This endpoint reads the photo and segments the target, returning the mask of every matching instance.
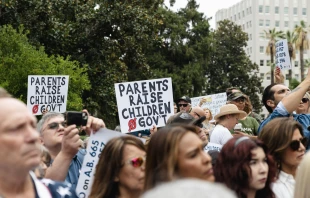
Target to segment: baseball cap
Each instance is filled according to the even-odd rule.
[[[182,100],[187,101],[185,102],[191,103],[191,99],[187,96],[182,96],[182,97],[178,99],[178,102]]]

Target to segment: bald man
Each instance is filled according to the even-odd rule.
[[[0,146],[0,197],[13,197],[42,198],[67,197],[65,198],[73,197],[77,197],[73,188],[66,184],[49,180],[39,181],[31,170],[40,165],[41,157],[39,147],[39,134],[36,130],[37,119],[28,110],[25,104],[20,101],[13,98],[5,97],[0,97]]]

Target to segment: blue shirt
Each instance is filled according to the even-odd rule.
[[[84,157],[86,154],[86,150],[84,149],[80,149],[71,162],[70,166],[69,167],[68,173],[66,177],[65,181],[71,184],[74,189],[76,189],[76,188],[78,181],[80,173],[81,168],[83,164]]]
[[[261,123],[258,130],[258,134],[259,134],[263,127],[270,121],[275,118],[280,117],[289,117],[290,115],[287,111],[285,107],[281,101],[277,106],[275,110]],[[293,114],[293,118],[302,125],[303,129],[303,132],[304,136],[308,138],[309,141],[310,136],[310,132],[308,129],[308,128],[310,125],[310,114]],[[308,143],[307,150],[310,148]]]

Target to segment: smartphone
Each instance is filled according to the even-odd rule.
[[[65,118],[65,119],[67,126],[75,124],[77,126],[86,126],[88,118],[88,114],[84,112],[77,112],[73,111],[69,111],[64,114]]]

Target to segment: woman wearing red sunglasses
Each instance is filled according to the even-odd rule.
[[[175,180],[181,178],[195,178],[214,182],[214,176],[211,161],[211,157],[204,150],[204,145],[201,139],[199,138],[195,127],[179,124],[177,125],[168,125],[162,128],[152,136],[148,145],[147,153],[146,170],[145,189],[149,190],[161,183]]]
[[[145,167],[145,160],[146,154],[144,145],[141,140],[133,136],[122,136],[115,138],[111,139],[106,145],[102,152],[98,163],[96,167],[95,179],[94,180],[89,198],[115,198],[119,197],[134,198],[139,197],[143,190],[144,185]]]
[[[297,122],[289,118],[275,118],[267,124],[264,127],[258,137],[260,139],[265,143],[277,164],[278,172],[277,178],[276,182],[272,184],[272,189],[275,194],[277,198],[293,198],[294,194],[295,182],[295,177],[296,171],[300,163],[303,158],[307,144],[307,138],[304,137],[303,133],[303,129],[301,125]]]

